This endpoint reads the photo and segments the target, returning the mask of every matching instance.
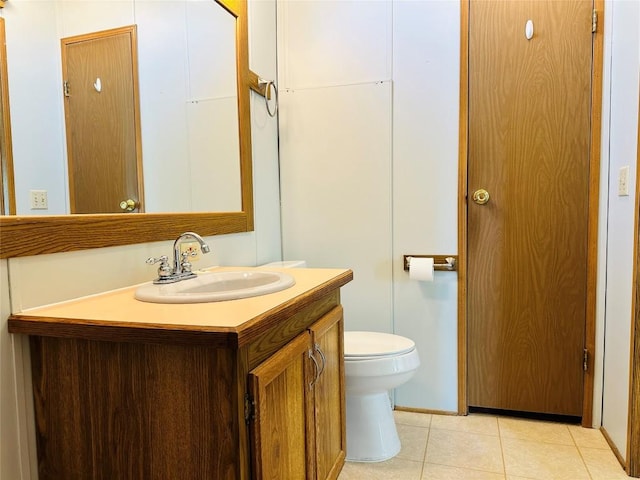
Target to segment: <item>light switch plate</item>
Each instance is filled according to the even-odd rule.
[[[200,260],[201,252],[198,242],[187,242],[189,241],[180,243],[180,252],[181,254],[186,252],[190,253],[188,259],[191,264]]]
[[[619,172],[618,185],[618,196],[629,196],[629,180],[630,168],[628,165],[620,168]]]
[[[31,210],[48,210],[48,199],[46,190],[30,190],[30,206]]]

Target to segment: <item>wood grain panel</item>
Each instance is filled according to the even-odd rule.
[[[334,308],[339,305],[339,291],[336,290],[324,296],[296,313],[287,316],[286,320],[278,322],[256,341],[250,344],[248,349],[249,355],[249,367],[253,368],[271,355],[299,334],[303,332],[322,316]]]
[[[588,428],[593,427],[593,419],[596,343],[596,315],[597,290],[598,248],[600,181],[600,166],[602,107],[602,85],[604,42],[604,0],[594,0],[593,4],[598,16],[597,29],[593,34],[593,57],[592,80],[591,109],[590,162],[589,181],[589,215],[588,236],[587,283],[585,341],[585,348],[589,353],[584,381],[584,387],[582,425]]]
[[[234,388],[238,399],[244,399],[243,409],[236,412],[237,423],[242,426],[239,428],[237,460],[239,474],[236,480],[250,480],[252,476],[251,466],[252,462],[251,443],[250,433],[248,425],[251,419],[250,405],[248,395],[248,375],[250,370],[248,367],[248,358],[247,347],[237,350],[237,361],[235,371],[235,384]]]
[[[196,231],[204,236],[233,233],[247,231],[248,215],[244,212],[219,213],[212,215],[185,212],[178,214],[115,214],[38,216],[0,217],[0,258],[36,255],[46,253],[55,253],[139,243],[154,242],[165,239],[174,239],[185,231]],[[29,238],[28,243],[23,240]]]
[[[306,414],[309,393],[306,357],[310,348],[311,336],[305,333],[297,337],[269,359],[250,372],[249,381],[251,392],[255,402],[255,420],[251,423],[254,450],[253,455],[253,471],[255,480],[270,479],[308,479],[311,472],[307,467],[309,460]]]
[[[470,2],[469,193],[480,187],[489,190],[492,200],[482,207],[469,202],[468,218],[469,270],[468,275],[469,405],[493,408],[582,416],[583,369],[582,364],[585,330],[591,78],[591,34],[590,27],[591,3],[586,1]],[[535,35],[529,42],[524,36],[524,25],[529,18],[534,21]]]
[[[237,347],[237,332],[218,328],[212,328],[159,325],[151,324],[119,324],[115,322],[91,322],[79,320],[59,319],[47,317],[31,317],[22,320],[18,314],[9,316],[9,332],[31,335],[64,338],[72,338],[88,340],[136,343],[141,342],[145,343],[187,345],[200,345],[214,347],[232,348]]]
[[[191,347],[100,342],[82,340],[32,337],[31,347],[40,480],[68,478],[118,479],[237,478],[238,423],[234,414],[239,404],[233,387],[234,356],[231,350]]]
[[[337,479],[345,461],[346,455],[346,435],[344,367],[344,344],[343,307],[337,307],[315,324],[312,328],[314,342],[323,353],[326,362],[321,374],[314,386],[315,394],[314,422],[316,479]]]
[[[4,18],[0,18],[0,141],[0,215],[4,215],[8,214],[15,215],[16,211],[15,192],[13,166],[13,153],[11,131],[10,108],[9,100],[8,77]]]
[[[335,295],[334,302],[339,303],[340,295],[339,291],[333,291],[344,285],[353,279],[353,272],[349,270],[318,286],[311,291],[305,293],[280,305],[277,312],[268,311],[263,314],[244,324],[242,330],[239,332],[238,345],[244,346],[258,338],[272,328],[277,327],[283,321],[295,315],[301,310],[309,305],[313,302],[327,295]],[[328,298],[327,302],[332,302]]]
[[[457,339],[458,381],[457,390],[458,414],[464,415],[468,413],[467,380],[467,280],[468,237],[467,230],[467,184],[468,174],[467,170],[468,162],[468,121],[469,113],[468,109],[469,81],[468,69],[469,47],[469,0],[460,0],[460,80],[459,119],[458,183],[458,218],[457,222],[458,232],[458,248],[459,260],[458,264]]]

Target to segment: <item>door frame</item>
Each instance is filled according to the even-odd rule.
[[[632,296],[632,313],[630,379],[627,455],[627,473],[634,477],[640,477],[640,100],[639,98],[638,119],[637,157],[636,168],[636,193],[634,239],[634,248]]]
[[[591,126],[589,162],[589,173],[587,275],[585,341],[585,347],[588,351],[588,367],[584,377],[582,426],[591,427],[593,418],[594,369],[595,348],[596,318],[598,232],[601,126],[603,49],[604,29],[604,0],[592,0],[598,15],[598,27],[593,37],[593,53],[591,111]],[[468,167],[469,73],[469,16],[470,0],[460,0],[460,91],[459,114],[458,203],[458,251],[459,255],[458,278],[458,318],[457,322],[458,338],[458,414],[465,416],[468,412],[467,383],[468,379],[467,362],[467,277],[468,232],[467,227]]]

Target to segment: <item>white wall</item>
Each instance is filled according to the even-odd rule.
[[[9,334],[7,330],[7,317],[9,312],[151,280],[155,275],[155,268],[144,264],[146,257],[169,254],[172,241],[161,242],[21,258],[0,261],[0,480],[24,480],[36,477],[32,420],[28,417],[31,404],[28,373],[28,355],[23,337]],[[252,93],[251,105],[254,178],[255,231],[241,234],[225,235],[205,238],[211,247],[212,253],[203,256],[197,267],[216,265],[252,266],[281,259],[277,120],[267,116],[262,98]],[[250,53],[250,68],[266,78],[274,78],[276,70],[275,41],[275,5],[273,1],[261,0],[249,3]],[[19,164],[21,157],[16,153],[14,157]]]
[[[458,167],[460,8],[459,3],[450,1],[420,2],[395,1],[393,5],[393,77],[394,86],[393,113],[393,250],[394,332],[415,340],[423,364],[410,382],[396,390],[396,404],[405,406],[457,412],[457,273],[437,272],[433,283],[410,281],[403,267],[403,254],[457,254],[457,235]]]
[[[633,233],[636,210],[635,183],[638,158],[637,146],[638,124],[638,100],[640,80],[640,3],[631,1],[616,0],[606,3],[606,44],[604,78],[602,163],[603,167],[603,191],[602,201],[609,207],[600,221],[603,228],[607,228],[601,248],[603,252],[601,265],[606,264],[606,270],[601,271],[599,320],[604,327],[603,341],[604,345],[602,424],[622,455],[626,454],[627,443],[630,351],[632,312]],[[629,196],[618,196],[618,183],[619,169],[623,166],[630,166]]]
[[[279,1],[278,5],[279,79],[282,93],[280,142],[281,150],[283,247],[285,259],[306,259],[310,266],[340,266],[354,269],[354,280],[343,289],[346,330],[396,331],[415,340],[423,363],[412,380],[398,390],[396,400],[399,405],[450,411],[457,410],[456,317],[457,276],[450,273],[438,273],[434,284],[411,283],[403,269],[403,254],[457,254],[457,174],[459,71],[459,6],[458,2],[324,1],[295,2]]]
[[[63,114],[61,108],[61,68],[59,39],[57,32],[55,3],[51,2],[16,2],[5,7],[2,13],[6,20],[7,59],[8,67],[13,155],[24,162],[15,162],[14,169],[17,211],[33,213],[30,209],[28,193],[32,189],[48,191],[49,207],[48,214],[59,214],[67,211],[67,183],[64,163],[66,154],[64,145]],[[19,33],[28,31],[37,32],[24,38]],[[36,68],[37,82],[29,73]],[[40,112],[37,116],[32,112]]]
[[[16,413],[16,397],[17,391],[13,363],[12,337],[6,332],[6,319],[10,312],[8,280],[8,266],[6,260],[0,260],[0,318],[2,318],[0,336],[0,474],[0,479],[21,479],[21,464],[18,453],[21,444]]]
[[[279,87],[281,92],[280,141],[283,250],[285,259],[305,259],[310,267],[345,267],[354,270],[354,281],[341,290],[347,330],[391,331],[392,327],[392,242],[391,181],[392,173],[391,114],[391,6],[390,2],[282,1],[278,3],[278,47]]]

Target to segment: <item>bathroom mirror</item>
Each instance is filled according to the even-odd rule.
[[[174,212],[86,215],[51,215],[43,216],[29,215],[7,216],[0,218],[0,254],[1,258],[156,241],[174,238],[184,230],[196,230],[203,235],[210,235],[243,232],[253,230],[253,216],[251,142],[249,100],[249,88],[255,88],[257,76],[248,70],[246,0],[215,0],[234,21],[235,41],[235,87],[237,94],[237,121],[234,130],[238,132],[239,172],[238,208],[212,213],[208,212],[196,213],[184,208],[176,208]],[[176,182],[191,183],[190,175],[170,168],[165,173],[167,181],[161,184],[163,189],[170,191]],[[165,7],[171,3],[152,0],[136,0],[135,10],[139,12],[155,3]],[[164,137],[171,138],[172,118],[161,118]],[[168,73],[158,66],[156,80],[160,82]],[[11,22],[10,4],[4,9],[6,22]],[[206,187],[206,175],[211,173],[211,169],[200,173]],[[158,51],[159,56],[170,55],[168,51]],[[20,158],[16,154],[15,163],[19,164]],[[9,71],[13,58],[9,56]],[[96,5],[104,2],[89,2]],[[36,2],[45,5],[50,2]],[[68,2],[80,4],[85,2]]]

